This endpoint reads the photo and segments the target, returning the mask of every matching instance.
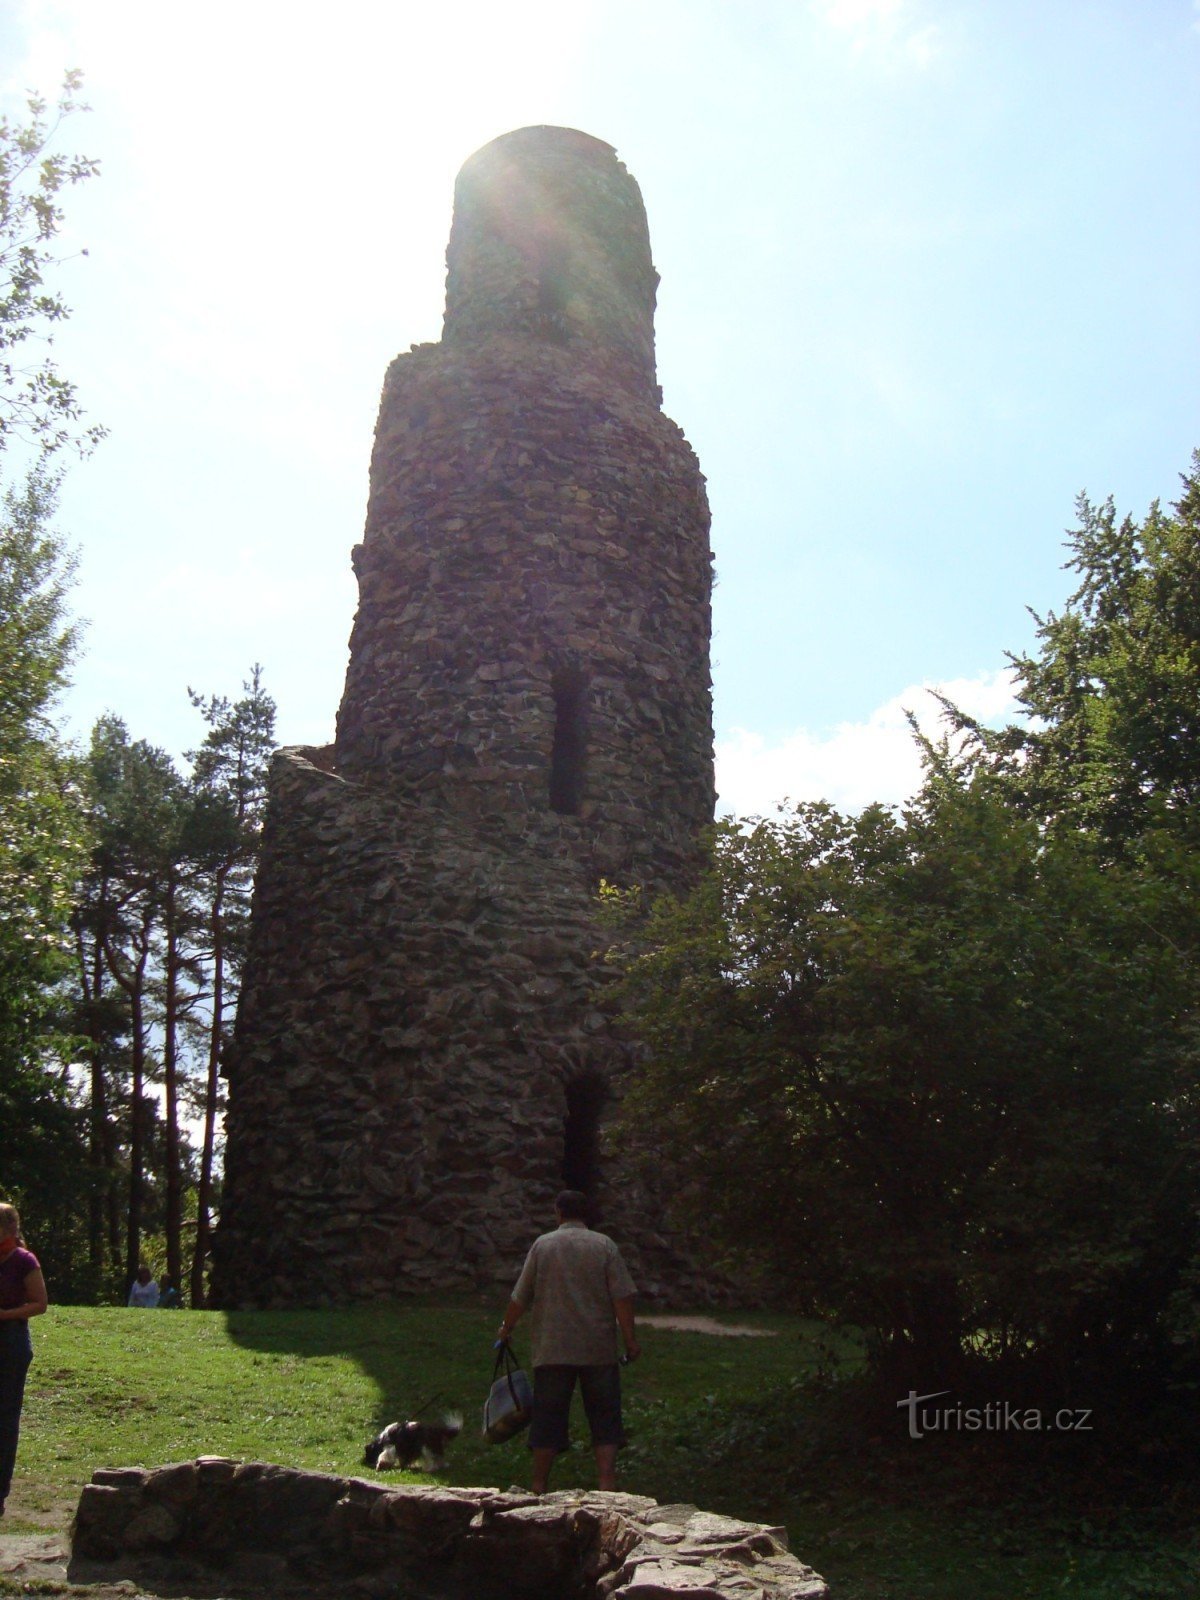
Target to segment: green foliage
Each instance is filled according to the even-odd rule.
[[[57,263],[54,245],[64,219],[61,198],[65,190],[96,175],[99,163],[89,157],[54,152],[52,146],[63,120],[84,107],[78,98],[83,76],[74,70],[66,75],[51,122],[45,100],[33,95],[27,101],[28,120],[17,124],[0,118],[0,452],[15,439],[33,443],[46,455],[69,443],[88,450],[104,435],[102,427],[79,428],[81,413],[74,384],[62,376],[50,356],[23,360],[32,342],[49,339],[46,331],[70,315],[61,293],[46,284],[46,271]]]
[[[261,669],[256,663],[238,701],[188,693],[209,727],[202,746],[192,753],[195,832],[193,852],[209,938],[206,953],[210,983],[206,1058],[202,1096],[204,1129],[197,1189],[197,1212],[190,1277],[190,1295],[193,1306],[205,1304],[212,1217],[218,1182],[215,1167],[217,1119],[221,1110],[219,1064],[245,956],[253,878],[266,804],[268,768],[274,747],[275,704],[263,687]]]
[[[55,504],[55,480],[37,471],[19,491],[5,494],[0,532],[0,900],[4,908],[3,944],[8,953],[24,948],[34,962],[56,958],[79,845],[78,808],[73,769],[55,735],[50,715],[75,647],[75,630],[66,615],[66,596],[74,564],[50,526]]]
[[[204,697],[189,689],[189,697],[209,729],[200,748],[189,753],[195,785],[200,793],[224,797],[239,825],[251,828],[250,847],[261,824],[265,803],[265,771],[274,747],[275,704],[263,686],[261,665],[255,664],[239,698],[235,702],[224,696]]]
[[[1038,650],[1012,657],[1026,722],[993,733],[947,706],[953,723],[970,734],[967,761],[992,770],[1014,805],[1056,833],[1084,832],[1096,841],[1100,853],[1154,888],[1157,904],[1142,909],[1147,929],[1173,944],[1180,961],[1196,973],[1200,911],[1200,452],[1196,452],[1171,514],[1155,503],[1140,524],[1128,515],[1119,520],[1111,498],[1099,507],[1080,496],[1077,526],[1069,536],[1069,566],[1079,580],[1063,611],[1038,619]],[[1200,1057],[1200,1025],[1194,977],[1188,997],[1180,1002],[1179,1033],[1185,1039],[1173,1104],[1181,1112],[1174,1162],[1193,1179],[1200,1165],[1200,1146],[1191,1127]],[[1171,1294],[1164,1329],[1176,1344],[1192,1379],[1200,1356],[1200,1258],[1194,1258]]]
[[[165,863],[176,852],[183,823],[184,783],[168,753],[144,740],[132,740],[123,719],[111,714],[101,717],[93,730],[89,760],[89,796],[93,810],[96,857],[101,870],[117,879],[133,894],[151,893]]]
[[[73,561],[52,526],[57,480],[45,467],[45,457],[71,441],[85,451],[102,435],[99,428],[80,429],[77,394],[48,356],[31,354],[31,347],[68,314],[63,298],[45,280],[63,218],[63,191],[95,173],[94,161],[55,153],[51,147],[62,119],[78,109],[79,74],[67,75],[52,123],[40,98],[30,98],[26,123],[0,119],[0,454],[15,440],[36,446],[41,460],[21,485],[5,488],[0,526],[0,1080],[4,1109],[0,1121],[0,1182],[50,1238],[46,1264],[61,1272],[73,1258],[90,1183],[81,1120],[67,1070],[70,1046],[61,985],[69,964],[71,896],[88,843],[76,764],[60,739],[51,716],[76,644],[65,601]]]
[[[1127,1361],[1152,1331],[1192,1243],[1196,1177],[1180,1154],[1194,1134],[1195,1107],[1182,1019],[1193,975],[1177,943],[1155,931],[1172,921],[1171,890],[1149,875],[1107,865],[1084,835],[1045,836],[1009,804],[1003,785],[983,771],[970,778],[934,763],[920,797],[899,817],[876,806],[851,819],[819,804],[744,832],[731,824],[717,830],[712,869],[688,900],[658,904],[625,958],[629,1019],[651,1056],[625,1102],[624,1132],[656,1166],[681,1149],[704,1151],[703,1170],[680,1189],[680,1202],[739,1259],[761,1264],[772,1289],[806,1308],[872,1329],[877,1363],[932,1389],[950,1382],[970,1339],[996,1354],[1072,1362],[1118,1347]]]
[[[109,1199],[122,1187],[122,1228],[95,1207],[89,1223],[91,1260],[101,1276],[123,1256],[120,1271],[127,1284],[141,1256],[145,1232],[161,1233],[167,1266],[178,1283],[190,1279],[192,1303],[203,1304],[211,1212],[216,1192],[215,1153],[220,1106],[218,1064],[240,972],[274,722],[274,706],[255,667],[238,700],[190,695],[208,727],[202,746],[189,754],[193,771],[183,774],[167,752],[132,737],[120,717],[103,717],[94,728],[86,770],[94,848],[78,888],[75,910],[77,1000],[90,1077],[92,1155]],[[198,1164],[187,1138],[188,1112],[204,1121]],[[184,1255],[185,1209],[195,1203],[190,1259]]]
[[[62,685],[77,644],[77,630],[67,616],[66,596],[73,579],[75,562],[51,527],[59,480],[42,468],[31,474],[22,487],[5,492],[3,523],[0,527],[0,741],[6,749],[44,725],[46,714]]]
[[[1080,579],[1063,612],[1039,621],[1039,652],[1013,658],[1028,724],[993,733],[946,706],[966,745],[960,757],[926,746],[926,785],[900,817],[874,806],[853,819],[816,805],[776,822],[717,830],[711,870],[688,900],[629,915],[625,989],[633,1027],[651,1048],[645,1072],[626,1100],[625,1133],[653,1164],[671,1163],[680,1149],[704,1151],[703,1173],[681,1186],[680,1203],[729,1249],[741,1274],[757,1261],[773,1292],[872,1329],[877,1365],[937,1389],[964,1360],[987,1356],[1063,1382],[1083,1370],[1164,1376],[1169,1343],[1200,1360],[1197,1234],[1200,1170],[1197,1112],[1197,931],[1200,920],[1200,455],[1172,516],[1155,507],[1140,526],[1082,498],[1069,563]]]
[[[180,1233],[183,1180],[179,1096],[181,1030],[194,998],[199,965],[191,949],[200,923],[189,894],[194,807],[191,791],[168,754],[143,740],[133,741],[119,717],[102,717],[93,731],[87,772],[95,842],[90,866],[82,881],[75,920],[79,939],[81,992],[92,1008],[114,985],[122,1000],[118,1028],[128,1039],[128,1087],[99,1083],[98,1070],[115,1063],[112,1040],[94,1032],[91,1039],[93,1097],[102,1092],[108,1117],[115,1102],[127,1102],[127,1199],[125,1207],[124,1280],[130,1282],[140,1260],[142,1230],[157,1223],[148,1210],[154,1171],[163,1174],[170,1267],[175,1278],[181,1277]],[[157,1116],[147,1087],[160,1078],[165,1090],[165,1143],[159,1160],[152,1159]],[[116,1153],[109,1138],[106,1154],[112,1182],[115,1178]],[[97,1238],[91,1253],[102,1254]]]
[[[1158,825],[1172,828],[1195,844],[1200,837],[1200,455],[1198,451],[1171,516],[1154,504],[1140,525],[1128,516],[1118,521],[1112,498],[1096,507],[1083,495],[1077,503],[1079,526],[1069,535],[1070,567],[1080,580],[1062,612],[1038,619],[1038,653],[1014,656],[1019,699],[1031,723],[995,734],[970,724],[982,748],[1007,775],[1012,791],[1033,815],[1069,826],[1090,829],[1116,850]]]
[[[4,1114],[0,1119],[0,1167],[6,1191],[56,1230],[66,1252],[88,1178],[81,1156],[81,1132],[65,1069],[72,1041],[64,1029],[60,984],[69,966],[69,913],[76,876],[86,849],[86,832],[75,763],[58,739],[50,716],[74,648],[75,634],[65,609],[72,564],[52,526],[55,481],[37,470],[20,490],[6,493],[0,523],[0,1078],[4,1091]]]
[[[220,695],[205,698],[189,690],[190,699],[209,729],[201,745],[187,755],[192,764],[191,791],[192,814],[187,843],[212,927],[214,917],[221,919],[220,957],[224,965],[223,976],[236,981],[243,960],[254,872],[265,811],[268,769],[275,746],[275,703],[263,685],[261,667],[256,664],[236,701]]]

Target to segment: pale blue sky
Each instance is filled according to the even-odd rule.
[[[112,437],[69,481],[62,522],[82,552],[77,608],[91,623],[68,708],[77,728],[111,707],[140,735],[180,751],[198,736],[185,687],[227,693],[261,659],[287,743],[331,737],[355,600],[348,553],[361,534],[371,433],[383,369],[396,351],[438,335],[453,174],[474,148],[512,127],[545,121],[580,127],[614,144],[643,189],[661,283],[657,346],[667,409],[691,438],[709,480],[719,581],[714,646],[720,790],[741,811],[823,793],[848,804],[902,795],[913,771],[900,713],[926,683],[947,685],[983,709],[1003,706],[1003,651],[1029,642],[1027,607],[1052,608],[1067,594],[1061,542],[1080,488],[1140,513],[1156,494],[1169,500],[1200,436],[1200,12],[1187,0],[729,0],[621,0],[385,9],[348,0],[329,12],[250,0],[181,10],[139,0],[11,0],[0,14],[0,91],[53,87],[62,66],[83,67],[94,112],[70,131],[73,143],[102,158],[104,177],[70,200],[71,239],[90,253],[63,270],[75,316],[58,340],[60,360]]]

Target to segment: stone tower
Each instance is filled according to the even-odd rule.
[[[466,162],[456,185],[443,337],[393,361],[385,382],[373,453],[365,540],[353,551],[360,596],[335,744],[277,755],[253,913],[250,954],[227,1072],[230,1091],[225,1188],[214,1282],[221,1303],[312,1303],[351,1284],[364,1297],[468,1283],[508,1282],[562,1184],[588,1188],[650,1291],[681,1287],[686,1268],[662,1234],[654,1198],[619,1178],[619,1155],[605,1154],[601,1126],[631,1066],[630,1047],[612,1023],[593,912],[600,879],[656,889],[684,884],[714,804],[709,656],[711,564],[704,482],[688,442],[661,410],[652,339],[656,281],[640,192],[610,146],[574,130],[535,126],[498,138]]]

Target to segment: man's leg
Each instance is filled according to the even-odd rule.
[[[532,1490],[536,1495],[546,1492],[551,1469],[558,1451],[552,1448],[536,1448],[532,1449]]]
[[[585,1411],[591,1431],[599,1486],[600,1490],[611,1491],[616,1489],[616,1457],[619,1446],[625,1442],[621,1414],[620,1379],[617,1364],[580,1368],[579,1380]]]
[[[598,1489],[606,1491],[613,1491],[617,1489],[616,1468],[617,1445],[608,1444],[595,1444],[594,1449],[598,1480]]]
[[[532,1457],[532,1473],[531,1486],[535,1494],[546,1492],[550,1473],[556,1455],[567,1448],[569,1410],[576,1379],[576,1368],[562,1365],[542,1365],[534,1368],[534,1397],[529,1439]]]

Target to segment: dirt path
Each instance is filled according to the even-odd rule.
[[[76,1571],[76,1582],[68,1578],[69,1542],[66,1535],[0,1533],[0,1600],[161,1600],[162,1596],[200,1595],[210,1600],[226,1593],[224,1585],[214,1581],[193,1584],[184,1590],[175,1578],[164,1584],[158,1571],[147,1583],[137,1582],[135,1576],[110,1578],[95,1564]],[[268,1591],[262,1590],[262,1600],[267,1600]],[[240,1589],[238,1593],[249,1594],[250,1590]]]
[[[45,1586],[56,1584],[67,1590],[66,1568],[69,1554],[65,1535],[48,1535],[10,1534],[0,1532],[0,1582],[8,1590],[34,1582],[40,1592],[48,1592]]]
[[[760,1328],[743,1325],[722,1323],[711,1317],[699,1315],[678,1316],[652,1314],[639,1316],[638,1321],[642,1325],[676,1331],[693,1332],[726,1337],[777,1337],[776,1330]]]

